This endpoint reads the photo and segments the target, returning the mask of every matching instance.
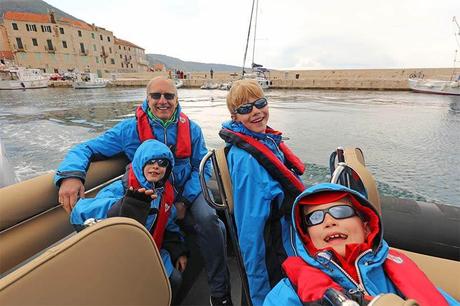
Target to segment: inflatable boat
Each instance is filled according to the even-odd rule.
[[[138,223],[126,218],[112,218],[97,223],[78,233],[74,233],[67,214],[58,202],[57,188],[53,184],[53,172],[0,189],[0,305],[168,305],[172,303],[169,283],[157,249],[149,233]],[[425,272],[435,284],[460,301],[460,234],[460,207],[382,197],[380,202],[385,228],[385,236],[390,245],[405,251]],[[122,156],[103,161],[93,162],[89,168],[85,185],[87,198],[93,196],[104,186],[121,176],[128,161]],[[175,303],[180,304],[182,298],[192,286],[202,266],[200,260],[193,261],[193,254],[184,277],[184,291]],[[218,199],[220,194],[217,179],[211,186]]]

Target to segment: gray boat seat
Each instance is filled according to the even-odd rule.
[[[158,250],[151,236],[143,226],[134,220],[126,218],[111,218],[95,224],[89,227],[47,250],[39,256],[0,279],[0,305],[170,305],[171,299],[171,291],[167,275]]]

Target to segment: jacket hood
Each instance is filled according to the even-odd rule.
[[[297,255],[302,257],[306,261],[310,263],[315,260],[316,255],[321,251],[316,249],[313,245],[308,234],[302,219],[302,207],[306,205],[319,205],[337,201],[347,196],[351,201],[354,208],[358,211],[360,215],[368,224],[370,231],[367,237],[364,247],[375,251],[380,247],[382,240],[383,230],[380,217],[377,211],[367,199],[359,193],[353,190],[341,185],[329,183],[323,183],[311,187],[307,189],[298,196],[294,202],[292,210],[292,221],[295,226],[295,244]]]
[[[141,186],[148,189],[151,189],[164,186],[174,166],[174,158],[172,153],[168,147],[164,144],[156,140],[146,140],[139,146],[134,155],[132,163],[132,168],[135,175]],[[169,160],[169,165],[166,170],[165,176],[158,182],[153,187],[153,183],[148,182],[143,173],[143,169],[147,162],[153,159],[158,159],[160,158],[164,158]]]
[[[259,140],[263,140],[264,139],[269,135],[277,144],[278,146],[281,142],[282,138],[282,133],[274,130],[267,126],[266,133],[257,133],[252,131],[248,129],[240,122],[232,120],[229,120],[224,122],[223,121],[222,128],[227,129],[253,137]]]

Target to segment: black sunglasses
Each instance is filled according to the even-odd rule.
[[[237,113],[241,115],[248,114],[252,112],[254,105],[257,109],[261,109],[265,107],[268,103],[267,99],[265,98],[260,98],[255,101],[251,103],[248,103],[240,105],[239,107],[235,109],[235,113]]]
[[[152,92],[154,93],[149,93],[150,97],[155,100],[157,100],[161,99],[162,94],[166,100],[173,100],[175,98],[175,94],[173,93],[166,93]]]
[[[316,210],[304,216],[306,225],[309,226],[319,225],[324,221],[326,213],[329,213],[333,218],[338,219],[344,219],[352,217],[358,215],[354,208],[350,206],[346,205],[337,205],[324,209]]]
[[[168,166],[169,164],[169,160],[164,158],[159,158],[161,159],[153,159],[146,162],[146,165],[152,165],[156,163],[157,163],[159,167],[163,167],[163,168]]]

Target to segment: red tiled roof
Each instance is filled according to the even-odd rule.
[[[50,23],[50,16],[46,14],[40,14],[23,12],[9,11],[8,11],[4,13],[4,19],[10,20],[23,21],[29,21],[43,23]]]
[[[140,49],[145,50],[145,49],[138,46],[128,41],[117,38],[115,38],[115,44],[123,45],[132,47]]]
[[[14,59],[14,56],[12,51],[0,51],[0,58],[10,59]]]
[[[46,14],[41,14],[22,12],[11,11],[7,11],[4,15],[4,19],[10,20],[21,21],[35,22],[42,23],[51,23],[50,15]],[[88,24],[84,22],[64,17],[61,17],[56,20],[67,23],[79,28],[91,31],[92,27]]]
[[[69,23],[76,27],[90,31],[94,30],[93,29],[90,25],[84,22],[68,18],[63,17],[58,19],[61,20],[65,22]]]

